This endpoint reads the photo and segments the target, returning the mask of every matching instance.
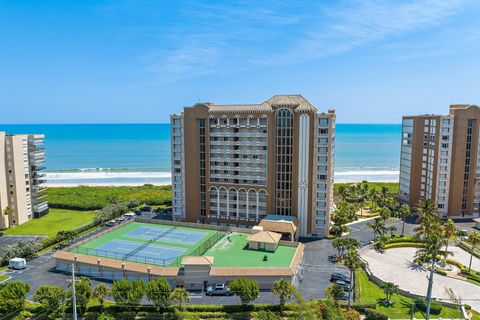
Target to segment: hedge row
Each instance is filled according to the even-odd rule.
[[[387,320],[389,319],[387,315],[383,313],[373,309],[366,308],[363,312],[365,316],[365,320]]]
[[[439,315],[441,312],[443,307],[442,304],[437,301],[433,300],[431,302],[430,313],[435,315]],[[417,298],[416,300],[415,298],[415,304],[416,308],[423,312],[426,312],[427,307],[427,303],[426,299],[421,298]]]
[[[459,245],[460,247],[469,253],[471,253],[471,246],[467,245],[465,242],[461,241]],[[474,249],[473,254],[474,256],[480,259],[480,254],[475,250]]]
[[[424,244],[423,243],[413,242],[399,242],[397,243],[393,243],[384,245],[383,248],[384,249],[396,248],[403,247],[411,247],[420,248],[424,246]]]

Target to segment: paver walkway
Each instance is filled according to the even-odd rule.
[[[373,274],[384,281],[396,283],[402,289],[412,293],[425,296],[428,283],[427,276],[430,272],[426,269],[421,267],[413,262],[416,248],[397,248],[386,250],[383,254],[373,250],[369,250],[361,255],[368,263]],[[468,282],[447,277],[435,274],[432,295],[435,298],[445,300],[452,300],[452,294],[461,299],[465,303],[471,305],[473,309],[480,311],[480,286]],[[464,259],[458,255],[457,259]]]

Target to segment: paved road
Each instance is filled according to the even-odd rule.
[[[367,251],[362,256],[368,263],[373,274],[384,281],[396,283],[402,289],[420,295],[426,295],[428,283],[427,276],[430,271],[412,262],[417,248],[396,248],[394,249],[389,249],[382,253],[372,250]],[[452,297],[461,298],[463,302],[472,306],[475,310],[480,311],[480,286],[461,280],[451,278],[435,274],[432,295],[435,298],[451,301]]]
[[[372,239],[373,239],[373,235],[372,231],[368,226],[368,224],[373,222],[373,219],[368,221],[363,221],[349,226],[349,234],[343,237],[348,237],[358,239],[362,245],[369,244]],[[394,226],[397,228],[396,233],[400,233],[402,229],[402,221],[398,219],[393,220],[387,220],[387,227]],[[415,227],[414,221],[408,221],[405,224],[405,234],[413,235],[413,231]]]

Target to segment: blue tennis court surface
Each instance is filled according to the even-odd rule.
[[[128,237],[140,239],[153,239],[157,237],[156,241],[185,244],[188,245],[195,245],[205,237],[207,233],[191,231],[187,230],[176,229],[169,226],[158,226],[153,227],[145,226],[140,226],[124,235]],[[164,237],[160,235],[165,234]]]
[[[123,240],[112,240],[97,248],[88,250],[90,254],[124,260],[161,265],[168,265],[188,250],[184,248],[170,247],[153,244],[149,244],[143,248],[141,243]]]

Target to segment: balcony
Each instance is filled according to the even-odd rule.
[[[36,212],[40,212],[44,211],[48,209],[48,203],[47,201],[43,201],[36,204],[34,203],[33,207],[33,211]]]

